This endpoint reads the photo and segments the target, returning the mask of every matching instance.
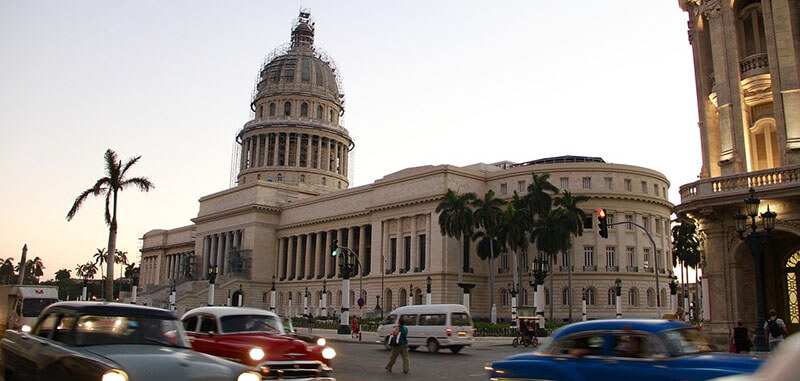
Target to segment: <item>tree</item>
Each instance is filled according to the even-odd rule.
[[[494,305],[494,259],[497,255],[495,249],[495,242],[501,242],[501,240],[497,240],[498,226],[498,219],[500,218],[502,207],[507,203],[503,200],[495,197],[494,191],[490,190],[480,199],[475,199],[472,204],[475,209],[473,213],[475,226],[477,228],[482,228],[489,247],[489,262],[490,266],[489,279],[489,304],[490,312]]]
[[[105,176],[97,180],[92,187],[82,192],[75,200],[66,217],[68,221],[74,217],[85,200],[91,195],[96,196],[105,195],[105,221],[109,228],[109,236],[107,250],[107,278],[104,288],[104,294],[113,298],[113,274],[114,256],[116,250],[118,194],[127,187],[134,186],[146,192],[155,186],[145,177],[126,178],[127,171],[138,162],[141,156],[131,158],[123,165],[122,161],[118,160],[117,154],[109,148],[104,154],[106,170]]]
[[[683,221],[672,227],[671,233],[672,237],[672,255],[673,267],[680,263],[682,268],[681,271],[681,280],[684,285],[688,283],[688,268],[691,267],[697,270],[701,262],[700,243],[696,233],[696,225],[690,222]],[[686,276],[684,279],[684,272]]]
[[[3,284],[14,284],[15,267],[13,262],[13,258],[9,257],[4,260],[0,266],[0,281]]]
[[[583,222],[587,217],[586,213],[578,205],[589,200],[587,196],[574,196],[567,190],[563,190],[562,195],[555,200],[555,205],[562,208],[566,214],[566,218],[569,223],[567,227],[572,236],[577,237],[583,235]],[[569,320],[572,321],[573,300],[571,296],[572,290],[572,273],[573,269],[572,262],[572,255],[568,255],[569,263],[565,264],[568,270],[568,287],[570,291],[569,308]]]
[[[456,239],[459,243],[458,261],[459,265],[458,274],[458,283],[463,283],[463,239],[469,239],[473,236],[474,224],[473,210],[469,207],[476,198],[475,193],[466,193],[461,195],[449,188],[443,199],[437,206],[435,211],[439,214],[439,222],[441,234]]]
[[[124,276],[123,275],[123,265],[127,264],[128,262],[127,256],[127,252],[118,250],[117,251],[114,261],[115,259],[115,264],[119,264],[120,266],[120,277]]]
[[[128,264],[125,266],[124,277],[127,278],[131,279],[135,270],[135,262]]]
[[[103,249],[97,248],[97,251],[93,254],[94,262],[99,265],[99,269],[101,274],[101,279],[103,279],[104,278],[103,273],[103,265],[106,261],[107,259],[107,255],[104,247]],[[103,289],[103,296],[105,296],[105,294]]]
[[[37,256],[33,259],[27,261],[27,266],[26,266],[24,279],[26,279],[29,283],[38,284],[39,282],[39,278],[44,275],[43,271],[45,268],[41,259],[41,258]]]
[[[532,182],[527,186],[528,193],[525,197],[528,203],[528,209],[532,217],[546,213],[552,208],[553,202],[552,198],[554,194],[559,194],[559,189],[549,182],[550,175],[546,174],[538,175],[532,172]]]
[[[71,278],[71,271],[65,268],[56,271],[55,275],[55,279],[56,281],[60,281],[67,280]]]
[[[553,287],[553,259],[556,254],[560,252],[566,252],[571,247],[570,232],[568,228],[570,222],[569,217],[566,213],[563,208],[555,208],[545,213],[541,213],[538,218],[534,220],[533,229],[530,240],[536,243],[537,250],[541,253],[547,253],[551,270],[550,283],[550,303],[549,320],[553,319],[553,296],[554,292]],[[568,296],[572,297],[571,289]]]
[[[513,276],[513,281],[516,288],[519,288],[520,270],[520,263],[519,256],[520,252],[527,250],[529,243],[529,238],[532,228],[532,219],[526,207],[526,200],[514,192],[512,202],[507,204],[501,219],[503,234],[501,234],[505,239],[505,243],[512,255],[514,271]]]

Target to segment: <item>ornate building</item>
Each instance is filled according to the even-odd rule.
[[[460,254],[463,260],[464,282],[476,285],[472,291],[471,309],[475,317],[489,317],[488,264],[477,257],[475,245],[468,241],[461,251],[459,242],[441,234],[435,209],[448,189],[483,194],[490,190],[509,200],[515,192],[525,194],[533,172],[550,174],[554,186],[591,198],[584,206],[589,217],[584,223],[585,235],[574,239],[571,252],[556,257],[553,294],[555,318],[569,317],[569,299],[575,307],[574,317],[579,318],[582,291],[587,299],[589,318],[614,317],[613,291],[616,278],[622,279],[624,316],[655,317],[657,299],[668,309],[669,239],[669,217],[673,206],[667,199],[669,183],[661,173],[641,167],[605,163],[602,159],[570,156],[520,163],[505,162],[457,167],[446,165],[407,168],[369,184],[350,189],[347,174],[352,139],[341,125],[344,99],[333,62],[313,46],[314,24],[302,12],[292,32],[292,45],[277,50],[262,66],[251,108],[255,115],[236,136],[241,148],[237,186],[201,198],[199,210],[191,225],[169,230],[153,230],[143,235],[141,302],[166,307],[168,292],[175,286],[179,313],[207,303],[209,269],[217,270],[215,304],[224,304],[242,295],[245,305],[266,308],[274,302],[279,313],[293,315],[309,311],[319,314],[324,289],[330,312],[337,311],[346,297],[352,307],[360,294],[367,302],[361,313],[374,310],[378,303],[385,310],[410,303],[423,303],[427,277],[431,278],[432,303],[461,303],[461,290],[457,285]],[[497,259],[495,298],[500,318],[510,319],[510,291],[519,290],[520,305],[533,305],[529,268],[536,251],[532,244],[520,257],[521,284],[512,285],[513,262],[505,252]],[[348,295],[343,295],[338,267],[328,249],[334,239],[357,253],[361,266]],[[655,239],[655,247],[641,231],[625,225],[612,226],[608,239],[599,238],[593,210],[604,207],[613,221],[632,221],[648,227]],[[573,275],[571,292],[567,278],[567,259],[572,257]],[[661,276],[660,288],[656,288],[656,276]]]
[[[776,309],[793,333],[800,328],[797,291],[800,254],[800,48],[800,3],[790,0],[680,0],[680,6],[689,15],[689,37],[694,57],[702,156],[700,180],[680,187],[681,204],[676,207],[676,213],[696,221],[700,231],[704,265],[703,287],[707,296],[705,320],[712,332],[722,338],[739,317],[750,327],[757,326],[757,304],[764,300],[762,310]],[[741,238],[734,226],[734,216],[742,212],[751,187],[761,200],[759,212],[777,211],[777,219],[774,229],[766,233],[766,242],[752,247]],[[763,288],[757,282],[759,273],[763,274]]]

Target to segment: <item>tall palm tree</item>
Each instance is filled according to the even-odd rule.
[[[146,192],[155,186],[145,177],[126,178],[127,171],[138,162],[141,156],[131,158],[124,164],[118,158],[116,153],[109,148],[104,154],[106,170],[105,176],[97,180],[92,187],[82,192],[75,200],[66,217],[68,221],[74,217],[85,200],[91,195],[96,196],[105,195],[105,221],[109,228],[109,236],[107,248],[107,280],[104,286],[104,292],[109,298],[113,298],[113,275],[114,255],[116,251],[117,217],[118,194],[127,187],[134,186]]]
[[[568,229],[572,236],[577,237],[583,235],[583,222],[587,216],[585,212],[578,205],[589,200],[587,196],[574,196],[567,190],[563,190],[561,195],[555,200],[554,204],[559,207],[563,208],[569,222]],[[571,294],[572,286],[572,274],[573,268],[572,264],[573,258],[573,254],[567,256],[569,263],[565,264],[568,270],[568,287]],[[569,321],[572,321],[573,301],[571,296],[569,302]]]
[[[555,208],[545,213],[539,214],[539,218],[534,220],[533,229],[531,236],[531,241],[535,242],[538,252],[547,254],[549,260],[550,268],[553,269],[553,258],[560,252],[568,251],[571,244],[570,239],[570,233],[567,227],[569,224],[569,218],[563,208]],[[552,270],[550,275],[549,312],[549,320],[552,321],[553,317],[553,294],[554,296],[553,281],[554,276]],[[569,297],[573,296],[570,290]]]
[[[464,239],[470,239],[473,234],[474,228],[474,223],[473,212],[469,205],[476,199],[476,194],[469,192],[461,195],[449,188],[443,199],[436,207],[436,213],[439,213],[439,222],[441,234],[456,239],[459,243],[458,261],[459,265],[458,274],[458,283],[462,283],[463,279],[463,245]]]
[[[44,275],[43,271],[45,268],[42,261],[38,256],[33,259],[27,261],[26,271],[24,278],[29,280],[30,283],[38,284],[40,277]]]
[[[127,256],[127,252],[123,251],[117,250],[115,258],[115,264],[119,264],[120,266],[120,277],[123,277],[123,265],[126,265],[128,262]]]
[[[699,267],[701,260],[701,256],[699,246],[699,240],[696,233],[696,225],[692,223],[684,221],[672,227],[672,253],[673,267],[680,263],[681,265],[681,281],[685,286],[688,282],[688,268],[692,266],[695,270]],[[688,310],[688,306],[684,307]]]
[[[107,255],[104,247],[103,249],[97,248],[97,251],[93,254],[94,262],[100,265],[99,266],[99,267],[101,275],[101,279],[103,279],[104,278],[103,273],[103,265],[107,260]],[[105,296],[105,290],[103,290],[103,296]]]
[[[71,275],[71,271],[65,268],[56,271],[55,276],[55,280],[58,281],[66,280],[70,279]]]
[[[518,195],[515,191],[511,202],[509,202],[503,212],[503,217],[501,218],[503,234],[507,248],[511,251],[514,271],[513,275],[514,289],[520,289],[520,262],[519,258],[520,252],[527,250],[529,243],[529,236],[532,229],[532,221],[526,208],[525,200]],[[517,306],[517,299],[512,300],[512,309],[516,310]]]
[[[498,219],[500,218],[502,208],[506,203],[504,200],[496,198],[493,191],[489,190],[482,198],[474,200],[472,204],[475,209],[473,213],[476,228],[482,228],[485,233],[489,247],[489,262],[490,266],[489,279],[489,303],[490,313],[494,306],[494,259],[496,255],[495,247],[495,240],[497,236]]]
[[[527,188],[528,192],[525,197],[528,202],[528,209],[533,216],[542,214],[547,212],[552,208],[553,202],[553,195],[557,195],[560,191],[554,185],[549,182],[550,174],[544,173],[546,174],[538,175],[532,172],[532,181]]]

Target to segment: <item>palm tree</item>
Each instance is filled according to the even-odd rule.
[[[501,219],[502,223],[503,236],[506,244],[512,255],[514,271],[513,276],[514,288],[519,289],[520,267],[519,255],[521,251],[527,250],[529,243],[529,237],[532,227],[532,221],[526,208],[525,200],[518,195],[517,192],[514,192],[512,202],[507,204]],[[516,299],[515,297],[512,304],[512,309],[517,310]]]
[[[132,278],[133,277],[133,273],[135,269],[135,262],[128,264],[125,266],[124,277],[128,278]]]
[[[570,225],[569,217],[566,213],[563,208],[556,208],[550,210],[546,213],[539,214],[539,218],[534,220],[533,229],[531,236],[531,241],[535,242],[538,252],[548,254],[549,263],[551,270],[553,267],[553,258],[557,253],[569,250],[571,244],[570,239],[570,233],[567,227]],[[553,281],[554,275],[552,270],[550,275],[549,312],[549,320],[552,321],[553,315]],[[571,300],[572,294],[570,289],[569,294]]]
[[[37,256],[33,259],[27,261],[24,278],[29,280],[30,283],[38,284],[40,277],[44,275],[43,271],[45,267],[44,266],[41,258]]]
[[[0,281],[4,284],[12,284],[15,273],[15,267],[13,263],[13,258],[9,257],[4,260],[0,266]]]
[[[116,251],[117,217],[118,193],[130,185],[135,186],[146,192],[155,186],[145,177],[126,178],[127,171],[142,157],[138,156],[130,159],[123,165],[122,161],[118,160],[117,154],[109,148],[105,153],[106,175],[98,180],[92,187],[82,192],[75,200],[66,217],[68,221],[72,219],[89,195],[97,196],[105,194],[105,221],[109,228],[109,236],[107,250],[107,279],[105,283],[104,294],[113,297],[113,275],[114,255]]]
[[[590,200],[585,196],[574,196],[567,190],[563,190],[561,196],[555,200],[555,204],[559,207],[563,208],[569,222],[568,229],[572,236],[577,237],[583,235],[583,222],[587,217],[586,213],[577,205]],[[569,262],[565,264],[568,270],[568,287],[571,294],[572,286],[572,273],[573,269],[572,262],[572,255],[567,255]],[[573,308],[572,297],[569,298],[569,321],[572,321],[572,312]]]
[[[546,174],[538,175],[532,172],[532,182],[527,186],[528,193],[525,198],[528,202],[528,210],[531,212],[532,216],[543,214],[547,212],[552,208],[553,202],[552,198],[554,194],[559,194],[559,189],[549,182],[550,174]]]
[[[103,273],[103,265],[107,260],[107,256],[104,247],[103,249],[97,248],[97,252],[93,253],[94,262],[100,265],[99,266],[99,267],[101,275],[101,279],[103,279],[104,278]],[[105,290],[103,290],[103,297],[105,294]]]
[[[494,307],[494,259],[496,255],[494,248],[497,235],[498,220],[501,214],[501,208],[505,205],[506,201],[494,197],[495,195],[493,191],[489,190],[482,199],[475,199],[472,204],[474,208],[474,220],[476,228],[482,228],[484,232],[489,245],[489,262],[490,266],[489,279],[489,304],[490,312]],[[493,319],[492,323],[496,323],[496,316],[492,315]]]
[[[463,283],[463,245],[464,239],[469,240],[473,234],[474,224],[473,212],[469,205],[477,198],[475,194],[470,192],[461,195],[449,188],[443,199],[436,208],[436,213],[439,213],[439,222],[441,234],[456,239],[459,243],[458,261],[459,265],[458,274],[458,284]]]
[[[71,271],[65,268],[56,271],[55,276],[55,280],[57,281],[61,281],[70,279],[71,275]]]
[[[123,277],[123,265],[127,264],[128,262],[127,256],[127,252],[118,250],[117,251],[115,258],[115,264],[119,264],[120,266],[120,277]]]
[[[688,283],[688,268],[692,266],[695,270],[699,267],[701,260],[701,256],[699,248],[699,240],[696,233],[696,225],[689,222],[683,222],[672,227],[672,253],[673,267],[680,263],[681,265],[681,280],[684,285]]]

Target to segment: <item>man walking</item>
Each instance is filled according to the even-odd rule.
[[[778,318],[776,310],[773,309],[769,311],[770,318],[764,323],[764,328],[769,339],[769,350],[774,351],[783,341],[788,332],[785,322],[782,319]]]
[[[402,355],[403,365],[403,373],[409,373],[409,357],[407,336],[408,330],[405,326],[403,317],[400,317],[398,325],[391,334],[395,338],[390,338],[391,350],[391,354],[389,362],[385,368],[389,372],[391,372],[394,364],[398,355]]]

